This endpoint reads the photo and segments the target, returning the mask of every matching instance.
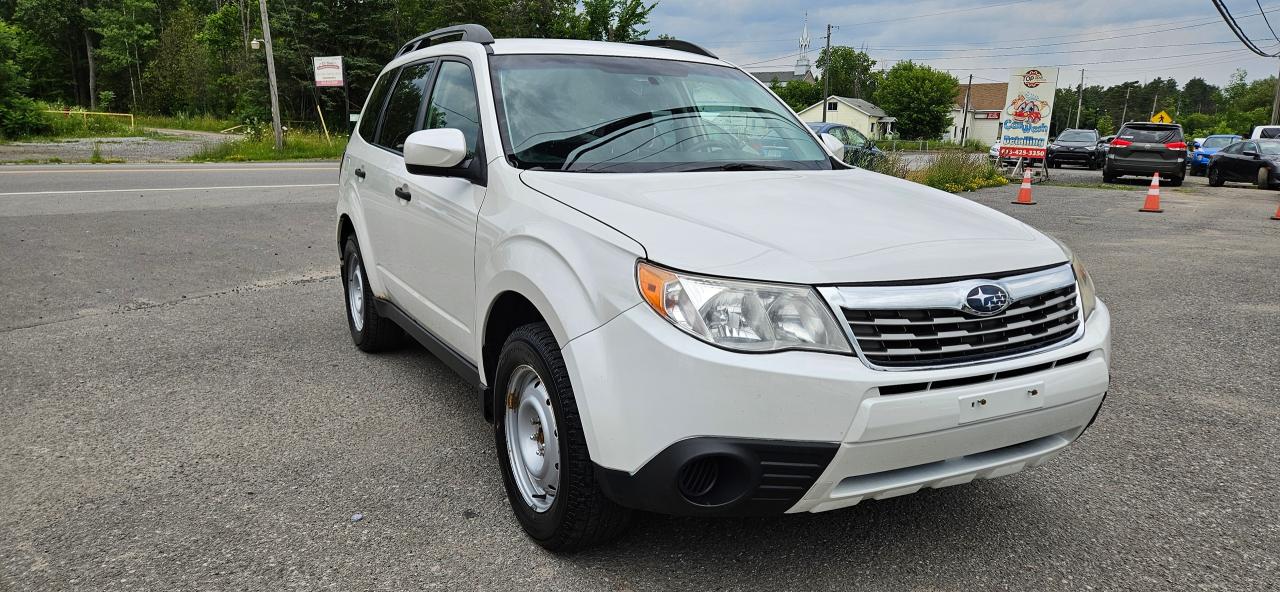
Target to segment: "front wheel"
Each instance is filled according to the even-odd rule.
[[[390,349],[401,343],[403,332],[392,320],[383,317],[378,313],[359,246],[354,235],[347,237],[343,251],[343,280],[349,330],[354,343],[360,350],[371,353]]]
[[[1207,174],[1208,180],[1208,185],[1212,187],[1220,187],[1224,185],[1225,180],[1220,169],[1212,166],[1208,170]]]
[[[1260,189],[1271,189],[1271,174],[1269,168],[1263,167],[1258,170],[1255,184]]]
[[[566,366],[554,336],[546,324],[534,323],[517,328],[504,343],[494,375],[494,424],[495,442],[504,483],[513,512],[528,536],[548,550],[567,552],[606,542],[622,534],[630,523],[631,511],[608,499],[598,485]]]

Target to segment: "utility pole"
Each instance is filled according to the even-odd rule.
[[[1082,108],[1083,94],[1083,89],[1085,70],[1081,68],[1081,75],[1080,84],[1078,92],[1078,103],[1075,118],[1075,128],[1080,128],[1080,116]]]
[[[1131,89],[1127,87],[1126,92],[1123,109],[1122,110],[1122,116],[1119,124],[1122,125],[1126,123],[1127,111],[1127,105]]]
[[[822,122],[827,122],[827,112],[828,100],[830,96],[830,84],[829,75],[831,64],[831,38],[833,27],[830,23],[826,27],[825,46],[826,64],[823,69],[823,86],[824,92],[823,99]]]
[[[963,112],[962,113],[962,123],[960,143],[963,144],[967,139],[967,126],[969,119],[969,115],[971,92],[973,81],[973,75],[970,73],[965,95]]]
[[[283,149],[283,139],[278,97],[276,76],[271,35],[266,0],[259,0],[261,15],[269,81],[274,137],[274,147],[278,151]]]
[[[1153,118],[1155,114],[1155,111],[1158,100],[1158,89],[1153,97],[1152,109],[1149,117]]]
[[[1270,123],[1272,125],[1280,125],[1280,80],[1278,78],[1275,92],[1275,96],[1273,100],[1273,106]]]

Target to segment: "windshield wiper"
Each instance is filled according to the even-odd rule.
[[[675,169],[675,172],[693,172],[716,171],[760,171],[793,170],[789,167],[745,162],[725,162],[716,164],[686,168]]]

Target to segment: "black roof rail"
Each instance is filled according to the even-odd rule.
[[[633,44],[670,49],[692,53],[715,59],[720,59],[716,55],[700,46],[690,42],[672,39],[647,39],[628,42]]]
[[[396,54],[395,59],[407,53],[433,45],[439,40],[447,37],[460,36],[459,40],[479,43],[486,46],[487,52],[492,53],[492,47],[487,47],[494,43],[494,38],[488,29],[483,26],[475,24],[464,24],[438,29],[415,38],[403,45]]]

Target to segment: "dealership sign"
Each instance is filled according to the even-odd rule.
[[[315,85],[319,87],[340,87],[344,85],[343,65],[342,56],[328,56],[326,57],[314,57],[313,61]]]
[[[1000,156],[1004,158],[1022,158],[1043,159],[1047,147],[1058,69],[1049,67],[1017,68],[1011,70],[1008,89],[1001,118],[1002,129],[1000,143]]]

